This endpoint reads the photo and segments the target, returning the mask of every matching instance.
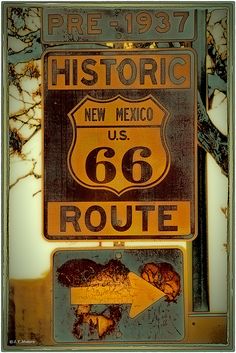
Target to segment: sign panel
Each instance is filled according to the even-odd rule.
[[[45,168],[44,183],[44,231],[47,238],[52,240],[63,239],[118,239],[177,238],[190,239],[195,233],[195,163],[196,153],[194,53],[192,50],[171,49],[148,52],[144,51],[100,51],[48,52],[44,57],[44,164]]]
[[[53,8],[43,8],[43,25],[42,38],[44,43],[95,42],[139,41],[171,41],[194,40],[195,34],[195,9],[156,9],[139,8],[127,9],[113,7],[98,9],[98,7],[94,8],[68,8],[64,7],[62,8],[53,6]]]
[[[108,100],[95,100],[88,96],[70,112],[69,116],[71,120],[73,128],[73,140],[68,159],[68,163],[71,173],[77,182],[86,187],[106,189],[120,195],[126,191],[139,187],[143,188],[158,184],[167,174],[169,167],[169,152],[164,137],[164,125],[168,114],[164,108],[150,96],[140,100],[134,101],[118,96]],[[99,155],[103,155],[113,160],[113,164],[108,162],[102,163],[98,161],[94,169],[94,159],[98,160]],[[135,162],[135,155],[145,157]],[[142,140],[146,140],[145,147],[141,147]],[[139,129],[139,134],[141,138],[137,138],[137,125]],[[97,147],[102,145],[106,140],[106,147]],[[99,168],[99,163],[102,164],[104,168]],[[130,170],[125,167],[130,163]],[[91,136],[97,136],[96,139],[91,139]],[[127,151],[124,152],[124,143]],[[135,164],[140,167],[135,169]],[[82,146],[86,140],[86,146]],[[149,163],[145,162],[146,157]],[[77,164],[80,159],[80,165]]]
[[[126,343],[135,342],[179,341],[184,338],[185,332],[184,283],[184,266],[183,255],[180,249],[167,248],[159,249],[125,250],[121,249],[111,250],[60,250],[55,253],[53,259],[54,286],[53,290],[54,304],[54,338],[56,342],[78,343],[99,342],[105,343],[120,342]]]

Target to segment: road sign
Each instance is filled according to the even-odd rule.
[[[119,195],[129,190],[146,187],[160,183],[167,173],[169,168],[169,153],[163,134],[165,122],[168,115],[167,112],[151,95],[142,99],[134,101],[118,96],[108,100],[95,100],[87,95],[69,114],[73,127],[73,140],[68,159],[68,164],[71,173],[77,182],[86,187],[97,189],[99,188],[109,190]],[[106,156],[107,162],[97,161],[102,156]],[[135,155],[142,156],[139,161],[134,161]],[[130,163],[131,171],[127,170],[126,165]],[[137,127],[141,138],[137,139]],[[146,140],[145,147],[142,146],[142,140]],[[106,141],[106,147],[97,147],[103,146]],[[140,167],[135,169],[135,164]],[[93,140],[91,136],[97,136]],[[148,163],[144,160],[148,157]],[[96,159],[96,163],[94,167],[94,159]],[[112,164],[107,160],[113,160]],[[104,167],[99,169],[99,165]]]
[[[113,10],[110,6],[108,8],[104,7],[99,10],[97,5],[96,8],[69,8],[61,7],[43,8],[43,25],[42,38],[45,43],[97,42],[137,41],[173,41],[194,40],[195,34],[195,9],[173,9],[168,8],[162,9],[133,8],[132,10],[113,6]]]
[[[54,286],[53,290],[54,304],[54,338],[56,342],[79,343],[97,342],[102,340],[103,344],[114,342],[134,342],[147,341],[151,342],[180,340],[184,338],[185,330],[185,313],[186,297],[184,302],[184,259],[182,251],[176,248],[166,248],[162,249],[129,249],[70,250],[60,250],[55,253],[53,259]]]
[[[44,181],[44,235],[51,240],[64,239],[76,240],[99,239],[123,239],[176,238],[191,239],[195,233],[195,173],[196,147],[195,90],[194,51],[187,49],[160,50],[150,52],[146,51],[60,51],[48,52],[44,57],[44,164],[45,168]]]

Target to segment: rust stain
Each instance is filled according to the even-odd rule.
[[[228,252],[228,244],[227,243],[223,243],[223,246],[226,252],[227,254]]]
[[[221,207],[221,210],[227,220],[228,217],[228,208],[226,207]]]
[[[17,129],[11,129],[9,135],[9,145],[12,152],[13,153],[21,154],[21,151],[24,143],[24,139],[23,138]]]
[[[22,280],[14,279],[10,280],[10,309],[14,306],[14,317],[11,318],[14,324],[9,326],[11,327],[11,333],[9,330],[9,338],[15,336],[16,341],[18,341],[20,346],[22,346],[21,342],[31,342],[32,346],[43,345],[51,345],[53,342],[51,338],[52,305],[52,299],[51,295],[52,287],[50,274],[47,274],[43,279]]]
[[[180,277],[178,273],[174,271],[173,266],[168,263],[147,263],[141,271],[142,278],[149,282],[165,293],[167,297],[165,301],[171,302],[171,301],[175,302],[177,297],[180,293]]]

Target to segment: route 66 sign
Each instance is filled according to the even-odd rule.
[[[164,137],[164,126],[168,114],[165,108],[162,107],[151,95],[139,100],[133,100],[125,99],[121,96],[117,96],[108,100],[96,100],[87,95],[69,114],[73,127],[73,141],[69,152],[68,161],[68,166],[71,173],[77,182],[86,187],[97,189],[107,189],[119,195],[130,189],[144,188],[159,184],[168,172],[170,159],[168,149]]]
[[[51,240],[116,239],[174,238],[191,239],[196,233],[195,227],[196,199],[195,191],[196,167],[195,72],[195,52],[191,49],[160,49],[153,51],[138,50],[134,51],[95,50],[65,51],[58,50],[45,52],[44,58],[44,235]]]

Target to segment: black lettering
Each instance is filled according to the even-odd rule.
[[[129,117],[130,109],[131,108],[125,107],[124,110],[124,121],[130,121]]]
[[[136,112],[137,108],[132,108],[131,106],[130,110],[131,114],[130,121],[136,121],[137,120],[137,116]]]
[[[103,208],[99,206],[92,206],[88,208],[85,214],[85,222],[86,226],[90,231],[94,232],[98,232],[102,230],[105,226],[106,222],[106,214]],[[93,225],[91,221],[91,216],[93,212],[98,212],[100,215],[100,223],[97,225]]]
[[[111,223],[113,227],[116,231],[122,232],[128,230],[132,224],[132,208],[131,206],[127,206],[126,209],[127,210],[126,215],[126,222],[123,226],[118,224],[119,222],[118,218],[117,217],[117,206],[111,206]]]
[[[136,211],[141,211],[142,213],[142,231],[148,231],[148,212],[153,211],[155,210],[155,206],[153,205],[146,205],[142,206],[136,206]]]
[[[140,109],[140,119],[141,121],[145,121],[146,120],[146,116],[145,118],[144,113],[146,109],[143,107]]]
[[[81,230],[78,221],[81,215],[81,212],[79,208],[75,206],[61,206],[60,209],[60,231],[62,232],[66,232],[66,227],[67,223],[72,223],[73,227],[76,232],[80,232]],[[68,215],[68,212],[72,212],[75,214],[71,215]]]
[[[162,205],[158,206],[158,227],[159,231],[178,231],[178,226],[168,226],[164,224],[166,220],[171,220],[172,218],[171,214],[166,213],[166,211],[177,211],[177,205]]]
[[[125,85],[131,85],[135,80],[137,76],[137,69],[135,64],[133,60],[128,58],[127,59],[123,59],[117,68],[118,73],[120,81]],[[125,77],[124,71],[126,66],[129,66],[130,68],[130,75],[129,77]]]
[[[186,79],[184,76],[176,77],[175,72],[175,65],[185,65],[186,63],[184,59],[182,58],[174,58],[171,62],[169,66],[169,75],[171,82],[177,85],[183,84]]]
[[[73,85],[77,85],[78,81],[77,82],[78,77],[78,73],[77,60],[73,59]]]
[[[116,108],[116,121],[119,121],[119,118],[122,122],[123,120],[123,115],[124,111],[123,113],[123,108]]]
[[[110,130],[108,130],[108,138],[111,140],[115,140],[117,136],[116,130],[113,131],[113,132]],[[113,137],[112,135],[113,133]]]
[[[166,60],[165,58],[161,58],[160,61],[160,84],[165,84],[166,82]]]
[[[101,64],[106,66],[106,85],[110,85],[111,83],[111,66],[115,64],[116,64],[116,59],[101,59],[100,61],[100,65]]]
[[[140,61],[140,84],[145,84],[145,76],[149,76],[151,80],[152,84],[157,84],[157,80],[155,75],[157,70],[157,64],[155,60],[151,58],[141,58]],[[150,68],[146,68],[145,66],[147,65],[151,66]]]
[[[65,67],[63,68],[58,68],[57,65],[57,61],[56,59],[52,59],[52,85],[57,85],[57,75],[64,75],[65,77],[65,85],[69,85],[70,83],[70,61],[69,59],[65,59]]]
[[[93,77],[91,78],[93,79],[89,80],[83,77],[81,80],[82,83],[89,86],[96,84],[98,80],[98,75],[95,71],[90,68],[88,68],[88,64],[89,65],[95,66],[97,62],[93,59],[87,59],[82,62],[82,68],[83,72]]]
[[[121,130],[120,133],[120,140],[126,140],[127,138],[127,134],[126,130]]]
[[[149,121],[153,120],[153,109],[150,107],[148,107],[147,110],[147,120]]]

